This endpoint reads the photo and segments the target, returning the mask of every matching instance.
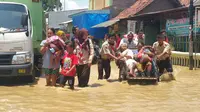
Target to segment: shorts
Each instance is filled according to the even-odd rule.
[[[59,69],[52,69],[44,68],[44,71],[45,75],[58,75],[59,73]]]

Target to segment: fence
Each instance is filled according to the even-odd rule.
[[[188,52],[189,50],[189,37],[184,37],[186,36],[182,37],[172,37],[171,40],[171,44],[173,45],[174,49],[174,51]],[[197,53],[200,53],[200,36],[199,35],[195,38],[194,39],[194,47],[193,51]]]
[[[189,66],[190,62],[189,64],[189,53],[187,52],[181,52],[173,51],[172,54],[171,61],[172,59],[172,64],[175,65],[185,66]],[[195,53],[193,54],[194,62],[194,67],[196,68],[200,68],[200,64],[199,66],[200,62],[200,53]]]
[[[172,64],[175,65],[185,66],[189,66],[190,62],[189,64],[189,37],[183,36],[185,37],[181,37],[173,36],[171,38],[171,43],[174,48],[174,50],[171,58],[172,60]],[[194,45],[193,47],[194,49],[193,48],[194,53],[193,55],[194,61],[194,67],[196,68],[200,68],[200,40],[200,35],[196,35],[194,38],[194,43],[193,41]]]

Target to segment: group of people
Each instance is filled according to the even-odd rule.
[[[41,48],[40,50],[43,55],[43,65],[44,71],[46,78],[46,86],[56,86],[56,83],[59,83],[59,86],[64,87],[67,81],[70,87],[70,89],[74,89],[75,76],[77,75],[78,77],[78,86],[81,87],[87,87],[88,85],[89,80],[90,76],[90,68],[92,64],[92,60],[94,56],[94,49],[92,41],[89,37],[88,39],[88,34],[87,30],[83,29],[79,30],[76,28],[73,29],[74,34],[72,38],[70,39],[71,38],[66,39],[65,37],[65,33],[63,31],[59,31],[56,33],[55,29],[51,28],[52,29],[48,29],[48,31],[47,38],[41,42]]]
[[[159,69],[159,73],[163,74],[165,69],[169,72],[171,76],[173,71],[172,66],[170,62],[170,54],[171,56],[170,45],[165,41],[165,37],[162,33],[157,36],[158,41],[153,44],[153,46],[144,46],[144,35],[141,31],[137,36],[132,32],[130,32],[121,39],[119,35],[106,35],[106,38],[100,50],[95,50],[94,43],[91,36],[89,36],[87,29],[78,29],[78,27],[73,27],[73,35],[70,36],[61,31],[56,32],[53,28],[48,29],[47,38],[41,42],[41,48],[40,50],[43,55],[43,65],[44,71],[46,78],[46,86],[55,86],[58,82],[60,87],[65,87],[67,80],[70,89],[74,89],[75,76],[79,77],[78,78],[78,87],[87,87],[90,77],[90,69],[94,58],[95,52],[99,52],[98,61],[98,80],[109,79],[111,71],[110,61],[115,60],[117,65],[125,67],[125,70],[122,72],[128,73],[128,75],[135,77],[139,74],[143,76],[147,76],[150,77],[152,69],[153,69],[155,64],[157,63]],[[124,77],[120,71],[119,80],[121,81]],[[156,57],[156,61],[154,62],[154,57]],[[105,75],[103,75],[103,71],[105,71]]]
[[[110,62],[113,58],[114,59],[120,70],[119,75],[119,81],[121,81],[127,77],[128,75],[132,77],[149,77],[153,76],[154,77],[158,77],[162,75],[165,71],[166,70],[169,74],[172,79],[175,79],[173,75],[173,68],[170,60],[171,52],[170,44],[168,43],[168,39],[166,36],[164,31],[161,32],[161,33],[157,35],[157,42],[154,43],[153,46],[148,46],[144,44],[145,37],[143,33],[141,32],[137,35],[132,32],[130,32],[126,35],[120,40],[119,45],[117,40],[116,35],[108,35],[106,36],[106,40],[103,44],[100,53],[100,57],[98,65],[99,76],[99,80],[103,79],[107,79],[110,77],[111,69]],[[156,72],[156,71],[158,67],[158,73],[155,75],[151,75]],[[105,75],[103,77],[103,71],[105,71]]]

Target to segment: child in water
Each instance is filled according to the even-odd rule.
[[[62,62],[63,66],[61,69],[60,84],[61,88],[62,86],[63,88],[68,80],[68,83],[70,87],[70,89],[74,90],[74,86],[76,71],[76,66],[78,63],[78,59],[76,55],[74,54],[75,44],[74,42],[66,42],[66,51]]]

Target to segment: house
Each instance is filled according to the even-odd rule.
[[[123,11],[117,16],[112,20],[120,20],[118,23],[120,27],[124,25],[121,30],[119,27],[119,32],[126,32],[125,27],[128,23],[128,21],[137,21],[136,28],[134,29],[143,30],[146,36],[146,44],[151,45],[156,41],[156,36],[161,30],[165,29],[167,32],[168,36],[171,41],[171,43],[176,51],[187,52],[189,51],[189,43],[188,45],[189,39],[189,14],[188,10],[190,1],[188,0],[139,0],[129,8]],[[198,38],[200,34],[200,29],[199,25],[193,25],[196,26],[194,30],[195,33],[194,44],[195,45],[194,50],[196,52],[200,52],[200,39]],[[199,2],[200,4],[200,0],[196,0],[193,4],[197,7]],[[198,24],[199,22],[195,21],[194,22]],[[198,17],[197,20],[199,20]],[[128,32],[128,27],[127,30]]]
[[[146,44],[152,45],[152,43],[156,41],[156,36],[161,30],[165,29],[167,32],[168,36],[171,41],[171,43],[174,47],[174,50],[184,52],[188,52],[189,50],[189,14],[188,10],[189,4],[189,0],[179,0],[181,1],[173,0],[164,0],[166,1],[160,0],[152,0],[152,2],[144,8],[141,10],[136,8],[136,14],[133,9],[132,11],[130,8],[123,12],[119,14],[116,18],[121,18],[125,20],[124,21],[132,20],[137,21],[137,28],[135,29],[141,29],[145,32],[146,38]],[[199,38],[196,38],[197,36],[198,37],[200,33],[200,29],[198,25],[195,29],[195,39],[194,43],[195,47],[194,51],[196,52],[200,52],[200,45]],[[200,0],[196,0],[194,4],[195,4],[196,6],[199,1]],[[129,12],[131,11],[134,13],[126,13]]]
[[[63,27],[64,26],[60,24],[62,24],[71,21],[72,19],[67,16],[84,11],[86,11],[89,9],[79,9],[77,10],[70,10],[64,11],[50,12],[48,14],[48,26],[52,28],[58,29],[62,29]],[[70,30],[72,26],[72,25],[69,24],[68,27],[70,26],[70,28],[67,28],[67,32],[71,32],[71,30]]]
[[[123,2],[120,0],[113,0],[109,3],[113,3],[109,5],[111,6],[105,7],[102,9],[109,9],[110,11],[110,18],[114,18],[115,17],[121,12],[125,9],[129,7],[137,1],[138,0],[124,0]],[[118,26],[117,24],[119,20],[120,19],[115,19],[117,20],[110,20],[101,24],[94,26],[93,27],[93,28],[102,27],[109,27],[109,31],[110,33],[112,32],[116,32],[118,30]],[[123,29],[125,28],[126,30],[126,26],[121,25],[120,28]]]
[[[156,36],[161,30],[165,29],[170,33],[171,31],[167,30],[170,27],[174,27],[166,24],[170,21],[176,20],[183,21],[179,19],[185,18],[185,20],[188,20],[188,12],[189,0],[138,0],[128,8],[124,10],[115,17],[108,21],[95,26],[93,27],[109,27],[111,33],[119,33],[124,34],[131,30],[131,31],[136,32],[140,30],[144,31],[144,32],[146,36],[145,43],[151,45],[156,41]],[[186,33],[185,31],[185,35],[173,36],[172,36],[170,40],[174,42],[175,50],[180,51],[188,51],[188,44],[186,44],[188,40],[188,38],[178,38],[181,37],[188,36],[189,31],[188,29]],[[176,34],[178,32],[183,35],[184,30],[180,32],[182,30],[176,32]],[[198,1],[200,0],[195,0]]]
[[[171,9],[179,7],[182,7],[182,4],[177,0],[138,0],[138,1],[134,3],[131,7],[126,9],[119,14],[119,15],[114,18],[115,19],[121,19],[121,23],[122,22],[127,25],[128,23],[127,19],[128,20],[133,20],[133,19],[129,19],[133,16],[142,14],[151,12],[162,11]],[[149,17],[148,19],[142,18],[138,19],[135,19],[137,22],[136,29],[140,30],[144,30],[144,28],[142,27],[144,23],[144,21],[142,21],[142,19],[149,20]],[[155,32],[160,32],[155,29],[154,28]],[[127,31],[125,30],[126,31],[121,31],[123,32]],[[150,40],[153,41],[155,40]],[[152,43],[151,41],[150,43]]]
[[[117,17],[116,16],[125,9],[129,7],[137,1],[138,0],[124,0],[122,3],[122,0],[90,0],[89,3],[89,10],[98,10],[105,9],[109,9],[111,13],[110,17],[111,15],[111,18]]]
[[[152,45],[151,44],[156,41],[156,36],[161,30],[166,28],[166,24],[167,18],[171,18],[168,16],[179,18],[177,14],[172,15],[172,13],[169,15],[154,15],[151,13],[156,13],[169,12],[172,10],[171,12],[176,12],[176,9],[180,11],[179,16],[183,16],[185,14],[186,17],[188,12],[185,13],[187,10],[187,6],[189,6],[189,4],[188,0],[180,0],[182,1],[176,0],[138,0],[129,8],[128,8],[123,11],[117,16],[114,18],[112,19],[116,20],[120,19],[120,22],[118,22],[119,26],[124,26],[122,29],[119,28],[119,31],[123,33],[127,32],[128,30],[128,28],[125,29],[125,26],[127,26],[129,21],[137,21],[136,28],[135,32],[139,30],[143,30],[146,36],[146,44]],[[180,12],[183,11],[184,13]]]
[[[101,24],[94,26],[95,27],[109,27],[110,29],[110,33],[117,33],[124,34],[128,32],[129,30],[127,28],[129,21],[127,21],[127,17],[128,18],[131,16],[129,15],[134,15],[141,11],[142,10],[147,6],[153,2],[155,0],[138,0],[136,1],[130,5],[130,7],[125,9],[121,12],[115,17],[111,19],[111,20]],[[136,25],[135,23],[135,26],[131,26],[133,27],[137,26]],[[135,32],[136,32],[136,30],[132,31]],[[132,22],[131,20],[130,22]],[[132,28],[134,29],[136,28]]]

